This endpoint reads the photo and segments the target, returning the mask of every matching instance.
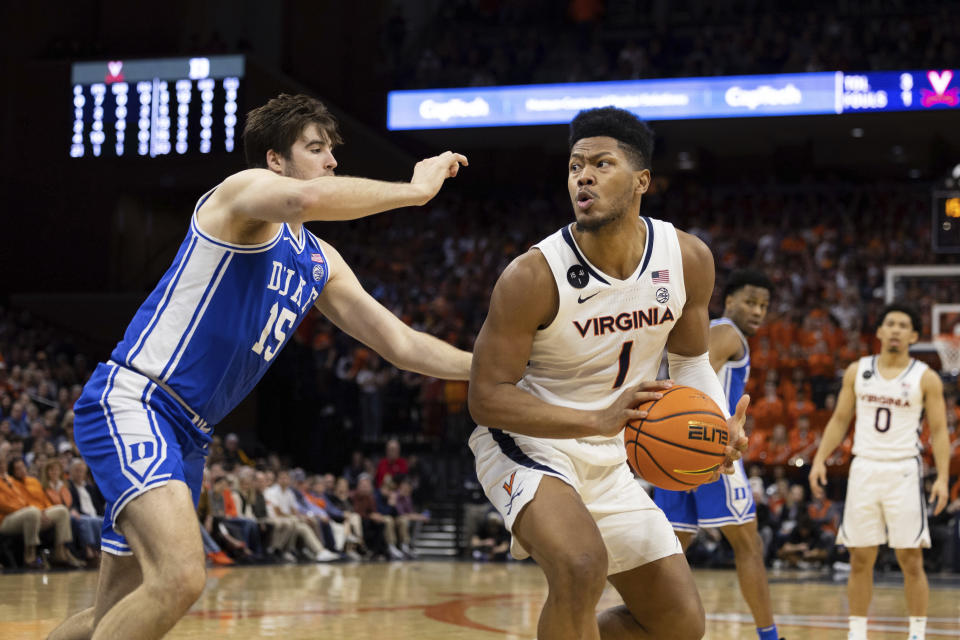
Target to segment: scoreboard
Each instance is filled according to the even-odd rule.
[[[582,109],[610,106],[626,109],[647,120],[663,120],[818,115],[840,115],[875,112],[960,110],[960,69],[906,71],[824,72],[695,78],[664,78],[627,81],[392,91],[388,94],[387,121],[389,130],[435,129],[440,128],[566,124]]]
[[[151,157],[192,154],[231,153],[235,151],[239,108],[245,65],[244,56],[211,56],[209,57],[121,60],[73,63],[71,72],[73,115],[69,151],[71,158],[136,156]]]
[[[933,213],[932,228],[932,242],[935,253],[960,253],[960,191],[933,191],[932,196]]]

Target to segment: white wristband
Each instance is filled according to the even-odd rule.
[[[725,418],[729,418],[728,402],[718,377],[710,364],[709,351],[697,356],[683,356],[668,352],[668,364],[670,377],[675,383],[695,388],[708,395],[720,408]]]

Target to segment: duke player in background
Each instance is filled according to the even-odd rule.
[[[848,366],[834,412],[826,426],[821,444],[812,462],[809,482],[814,496],[822,497],[827,480],[825,461],[844,438],[855,409],[856,419],[853,448],[843,516],[836,541],[849,549],[851,570],[848,582],[849,640],[867,639],[867,615],[873,587],[873,570],[880,543],[893,548],[903,574],[909,622],[909,640],[924,640],[929,591],[921,550],[931,546],[923,484],[920,433],[924,413],[929,424],[936,474],[929,497],[937,515],[945,508],[948,500],[949,446],[942,381],[935,371],[909,355],[909,347],[917,341],[921,322],[919,314],[908,306],[893,304],[883,309],[876,334],[881,344],[880,354],[864,357]]]
[[[673,491],[655,488],[654,501],[665,512],[685,551],[699,528],[719,528],[734,550],[740,589],[752,612],[760,640],[778,640],[778,632],[773,620],[768,583],[763,558],[763,546],[757,530],[755,504],[742,461],[737,460],[734,473],[691,491]],[[749,270],[732,272],[724,290],[725,307],[722,317],[711,322],[709,348],[711,365],[718,374],[732,412],[744,392],[750,371],[750,355],[747,337],[756,334],[766,315],[773,286],[765,274]]]
[[[73,616],[52,633],[51,638],[159,638],[172,627],[200,595],[205,583],[204,555],[195,510],[213,427],[250,392],[313,305],[336,325],[399,367],[445,379],[468,379],[471,355],[428,335],[412,330],[366,293],[337,250],[308,231],[303,223],[313,220],[350,220],[399,207],[422,205],[436,195],[445,179],[456,175],[467,158],[450,152],[417,163],[410,183],[391,183],[333,175],[337,164],[331,150],[340,140],[336,122],[322,103],[307,96],[282,95],[248,114],[243,137],[249,170],[232,175],[198,200],[187,235],[171,267],[138,311],[108,362],[99,364],[75,406],[75,441],[108,502],[102,539],[103,557],[94,606]]]
[[[622,431],[627,421],[646,416],[636,406],[659,396],[672,382],[654,382],[666,346],[672,379],[707,393],[723,408],[727,402],[708,355],[708,305],[714,285],[713,255],[701,241],[666,222],[640,216],[641,198],[650,186],[653,132],[632,113],[612,107],[581,112],[571,121],[567,185],[576,222],[559,230],[510,263],[496,284],[487,317],[476,341],[469,393],[470,411],[479,426],[470,437],[480,483],[512,534],[511,552],[518,558],[532,556],[546,575],[549,592],[537,626],[540,640],[664,638],[694,640],[704,635],[704,610],[680,544],[667,519],[633,477],[627,463]],[[746,444],[741,427],[748,399],[744,396],[728,424],[731,436],[724,467],[727,472]],[[596,615],[596,607],[608,579],[626,603]]]

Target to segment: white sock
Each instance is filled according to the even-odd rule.
[[[924,640],[925,636],[926,616],[918,617],[911,616],[909,619],[909,640]]]
[[[867,640],[867,617],[855,616],[848,616],[849,626],[848,640]]]

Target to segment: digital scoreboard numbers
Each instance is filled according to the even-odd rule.
[[[859,74],[838,74],[836,79],[838,104],[837,113],[847,113],[861,111],[916,111],[940,108],[960,108],[960,84],[952,69],[939,70],[890,72],[871,72]]]
[[[153,157],[193,153],[232,152],[236,149],[239,101],[245,65],[243,56],[212,56],[208,57],[128,60],[74,63],[72,69],[73,126],[70,147],[70,157],[136,156]]]
[[[932,242],[935,253],[960,253],[960,191],[933,191],[932,196],[933,215],[932,226]]]

